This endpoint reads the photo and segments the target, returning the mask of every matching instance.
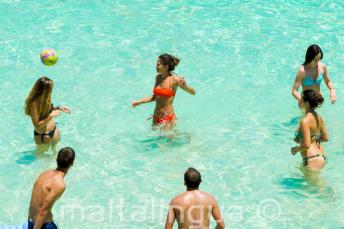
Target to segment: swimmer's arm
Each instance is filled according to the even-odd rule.
[[[30,113],[31,119],[33,124],[36,129],[39,129],[44,126],[48,124],[50,120],[54,117],[56,112],[60,112],[58,111],[54,111],[51,113],[50,113],[48,117],[42,120],[39,120],[38,108],[37,105],[33,103],[30,108]]]
[[[132,102],[132,107],[135,107],[144,103],[147,103],[155,101],[155,96],[153,95],[148,97],[147,97],[137,101]]]
[[[64,112],[68,114],[71,114],[71,109],[65,106],[55,106],[54,105],[53,110],[59,110]]]
[[[214,206],[212,210],[212,215],[214,219],[217,223],[216,227],[214,228],[217,229],[224,229],[225,227],[224,221],[221,215],[221,213],[220,209],[216,200],[214,199],[215,203],[214,201]]]
[[[295,99],[300,103],[301,99],[301,94],[299,93],[298,92],[300,86],[304,77],[304,73],[305,74],[301,69],[299,69],[296,76],[292,90],[292,94]]]
[[[174,209],[173,210],[174,203],[173,203],[174,201],[172,200],[169,206],[166,222],[165,227],[165,229],[173,229],[173,225],[175,220],[175,216]]]
[[[330,91],[330,95],[331,103],[333,104],[336,100],[336,93],[335,88],[331,80],[330,79],[328,71],[326,66],[324,66],[324,70],[325,69],[323,74],[324,76],[324,81],[326,85]]]
[[[42,205],[40,209],[38,214],[34,220],[35,224],[34,225],[34,229],[41,229],[42,225],[45,223],[48,216],[48,213],[51,212],[52,207],[55,202],[63,193],[65,189],[65,188],[64,184],[60,183],[56,183],[44,200]]]
[[[321,135],[321,141],[323,142],[327,142],[329,139],[328,133],[323,120],[322,119],[321,117],[322,124]]]
[[[195,95],[196,92],[195,91],[193,88],[188,86],[184,78],[185,77],[175,77],[176,80],[179,87],[180,87],[187,92],[192,95]]]
[[[301,119],[301,129],[303,136],[303,143],[300,147],[300,149],[301,151],[308,150],[308,149],[311,145],[311,137],[309,124],[307,120],[303,119],[302,121]]]

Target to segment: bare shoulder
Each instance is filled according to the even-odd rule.
[[[179,81],[184,80],[184,76],[178,75],[174,75],[172,76],[174,81],[177,82],[181,82]]]
[[[324,123],[324,121],[322,117],[322,116],[318,115],[320,122],[323,126]]]
[[[304,75],[306,71],[304,66],[302,63],[298,69],[298,73],[303,73]]]
[[[216,203],[216,198],[212,195],[210,193],[204,192],[202,190],[202,194],[207,198],[207,200],[214,204]]]
[[[54,176],[52,180],[52,181],[51,185],[53,189],[57,192],[64,192],[64,191],[66,187],[65,183],[63,178],[56,176]]]
[[[300,80],[306,76],[306,71],[304,67],[304,65],[301,65],[298,70],[297,72],[296,79],[296,80]]]
[[[303,126],[308,126],[310,121],[311,120],[309,119],[313,117],[309,116],[309,113],[308,115],[302,118],[300,122],[300,125]]]
[[[178,206],[182,205],[184,197],[182,194],[180,194],[176,196],[170,201],[170,205],[173,206]]]
[[[319,64],[321,72],[327,72],[327,68],[326,64],[325,64],[321,62]]]

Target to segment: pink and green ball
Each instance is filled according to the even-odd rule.
[[[41,62],[45,65],[50,66],[54,65],[58,60],[58,55],[56,51],[52,49],[48,48],[48,49],[43,50],[40,55]]]

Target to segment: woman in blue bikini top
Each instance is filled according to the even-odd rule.
[[[302,88],[302,91],[307,90],[313,90],[319,93],[321,93],[320,89],[320,85],[323,79],[326,85],[330,91],[330,100],[332,104],[336,102],[336,95],[334,86],[331,81],[329,77],[328,71],[326,65],[320,62],[323,57],[323,53],[321,49],[318,45],[314,44],[309,46],[307,50],[304,63],[300,67],[297,73],[292,90],[292,94],[297,100],[300,108],[301,106],[301,95],[298,91],[301,84]]]

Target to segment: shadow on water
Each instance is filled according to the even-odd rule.
[[[20,155],[20,156],[15,162],[18,164],[24,164],[28,165],[32,163],[36,160],[36,157],[34,155],[36,151],[34,148],[33,150],[29,150],[21,152],[16,153]]]
[[[326,198],[326,199],[334,197],[334,192],[332,187],[327,186],[326,181],[321,175],[320,171],[311,171],[306,169],[302,166],[300,169],[303,174],[299,177],[284,178],[279,181],[280,185],[290,194],[293,196],[309,198],[309,197],[318,198],[322,198],[320,199]]]
[[[166,132],[154,131],[153,134],[144,139],[139,141],[141,143],[144,145],[144,150],[147,151],[164,148],[169,147],[167,148],[174,147],[178,147],[182,146],[191,142],[191,135],[188,133],[176,131],[170,132]],[[139,146],[142,147],[142,145]]]
[[[283,123],[281,124],[285,127],[296,127],[299,123],[299,122],[302,117],[303,116],[298,116],[293,118],[288,122]]]
[[[54,148],[51,149],[47,148],[37,147],[36,149],[28,150],[16,153],[19,155],[20,155],[18,159],[14,161],[18,164],[21,164],[28,165],[33,163],[36,159],[45,158],[55,157],[56,155],[56,149]]]

